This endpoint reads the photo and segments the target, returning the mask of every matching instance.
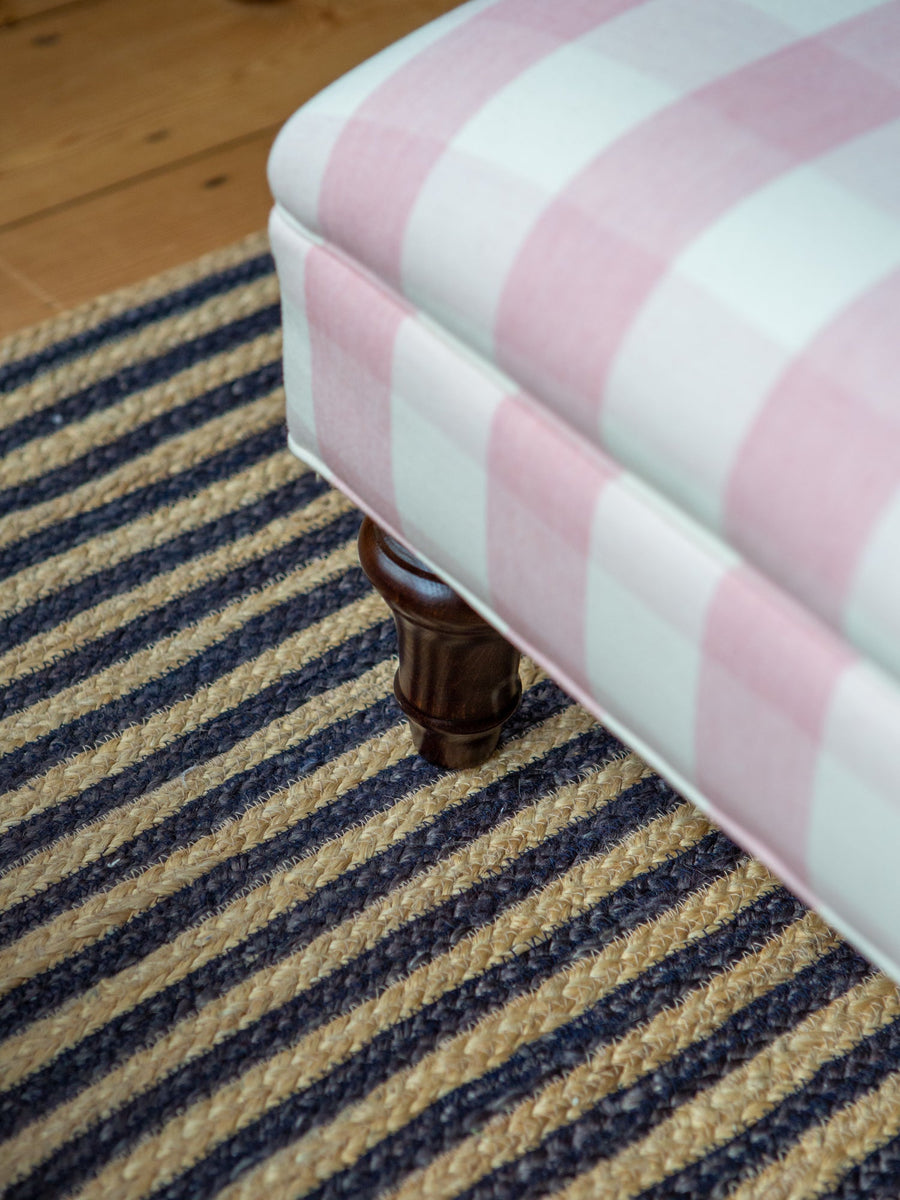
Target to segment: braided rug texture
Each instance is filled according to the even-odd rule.
[[[900,997],[896,989],[527,662],[524,700],[496,756],[479,770],[446,774],[415,757],[392,697],[394,626],[355,561],[356,512],[284,450],[277,290],[264,240],[260,237],[15,337],[0,348],[0,960],[0,1176],[7,1198],[413,1198],[626,1197],[897,1197],[900,1193]]]

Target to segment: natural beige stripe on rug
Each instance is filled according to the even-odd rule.
[[[394,664],[386,662],[312,699],[286,716],[277,718],[224,752],[158,786],[131,803],[119,806],[87,826],[72,831],[12,868],[0,880],[0,912],[24,898],[76,872],[92,862],[116,852],[146,830],[178,812],[189,803],[228,780],[233,775],[263,763],[266,758],[299,744],[333,723],[362,710],[391,692]],[[108,920],[107,906],[119,889],[126,897],[140,876],[135,876],[85,903],[91,906],[103,905],[102,910]],[[37,963],[39,954],[45,954],[48,947],[36,945],[29,950],[19,941],[21,958]],[[180,876],[174,876],[169,887],[181,886]],[[124,909],[132,914],[138,908],[133,902]],[[37,931],[25,937],[40,938]]]
[[[247,813],[171,852],[164,860],[67,910],[0,950],[0,994],[74,954],[162,899],[187,885],[219,863],[269,840],[343,793],[334,780],[340,780],[344,788],[358,782],[341,757],[312,773],[303,783],[273,795]],[[205,775],[201,780],[171,782],[146,798],[113,813],[107,822],[111,836],[100,853],[92,845],[90,855],[78,855],[95,830],[92,825],[51,848],[67,855],[59,879],[82,868],[91,859],[110,852],[209,789],[210,784]],[[280,748],[290,748],[331,723],[360,711],[391,694],[392,664],[382,663],[365,676],[309,704],[294,715],[297,728],[290,728]],[[227,761],[216,765],[230,777],[236,765],[245,770],[271,750],[271,736],[268,728],[221,757]],[[53,871],[48,869],[45,878],[53,878]]]
[[[162,382],[129,394],[113,405],[100,409],[75,426],[67,425],[43,439],[26,443],[4,470],[4,487],[23,483],[65,465],[120,438],[146,422],[266,364],[279,362],[281,351],[281,334],[279,328],[235,349],[228,350],[179,371]],[[277,301],[277,293],[270,280],[265,279],[248,288],[252,308]],[[170,319],[177,323],[167,338],[176,346],[183,335],[180,326],[189,323],[194,326],[195,314]],[[218,318],[217,304],[207,313],[199,313],[210,328],[215,328]],[[97,375],[106,374],[107,364],[101,360],[97,363]],[[61,373],[66,384],[71,384],[64,367]],[[14,393],[8,399],[13,406],[19,397]],[[128,357],[127,349],[117,344],[117,349]],[[166,347],[152,346],[154,353]],[[29,407],[26,401],[22,406],[27,413]]]
[[[11,615],[50,596],[61,588],[89,577],[100,569],[126,561],[138,552],[163,544],[171,539],[174,531],[181,533],[203,526],[250,503],[255,499],[296,477],[301,472],[297,462],[286,450],[254,464],[230,477],[181,500],[164,510],[156,510],[132,521],[123,529],[114,530],[58,553],[34,566],[24,568],[3,584],[8,599],[6,613]]]
[[[0,722],[0,740],[12,749],[50,733],[61,725],[102,707],[165,673],[173,663],[186,663],[239,629],[249,620],[270,611],[290,599],[305,595],[334,579],[357,563],[355,538],[319,561],[243,596],[186,628],[163,637],[149,646],[71,686],[37,702]]]
[[[747,1184],[733,1193],[734,1200],[814,1200],[833,1187],[848,1172],[848,1167],[862,1162],[900,1133],[900,1076],[892,1073],[881,1085],[841,1110],[827,1122],[812,1127],[784,1157],[767,1168]],[[897,1004],[893,999],[888,1006],[891,1020],[897,1018]],[[878,1026],[870,1022],[873,1032]]]
[[[381,813],[336,842],[331,842],[269,882],[259,886],[201,924],[192,927],[135,966],[127,968],[112,979],[104,979],[83,996],[74,997],[55,1012],[7,1042],[5,1053],[7,1081],[16,1082],[46,1062],[49,1048],[72,1044],[154,993],[231,948],[297,902],[302,893],[300,881],[312,874],[317,889],[353,866],[358,866],[412,830],[465,799],[474,784],[470,772],[447,777],[438,784],[399,799],[386,814]],[[297,818],[297,789],[305,788],[313,808],[327,802],[411,753],[408,736],[401,726],[394,726],[324,767],[333,780],[326,797],[319,797],[315,785],[304,781],[267,801],[278,811],[290,795],[290,821]],[[538,743],[510,744],[506,757],[496,756],[490,769],[499,773],[572,739],[571,722],[586,719],[577,713],[547,721],[547,737]],[[265,832],[265,813],[252,810],[245,817],[262,825],[260,835]]]
[[[264,1015],[375,944],[380,939],[455,894],[460,894],[503,864],[516,858],[546,837],[581,818],[647,772],[641,761],[631,758],[612,763],[588,786],[573,787],[524,811],[521,820],[510,820],[449,859],[446,868],[432,868],[366,909],[359,919],[348,921],[333,932],[319,938],[301,952],[257,974],[176,1027],[167,1038],[133,1058],[71,1106],[66,1106],[30,1132],[41,1135],[33,1144],[24,1138],[16,1150],[24,1163],[38,1162],[51,1144],[85,1127],[78,1121],[98,1105],[106,1108],[163,1078],[167,1072],[199,1053],[202,1047],[213,1044],[260,1019]],[[531,739],[531,752],[537,752],[544,739]]]
[[[4,356],[11,362],[34,355],[58,342],[85,332],[116,316],[197,282],[214,271],[222,271],[268,251],[268,238],[261,232],[249,236],[231,247],[206,255],[196,261],[163,273],[142,284],[121,289],[85,303],[59,316],[12,334],[3,341]],[[128,338],[107,343],[85,356],[67,360],[65,365],[38,375],[29,392],[23,386],[14,395],[23,397],[20,405],[0,407],[0,428],[81,389],[98,378],[96,361],[105,360],[102,375],[156,352],[165,350],[192,336],[198,326],[191,320],[192,310],[180,318],[178,328],[180,336],[169,340],[156,332],[161,322],[153,322]],[[208,304],[210,316],[219,318],[207,327],[214,328],[225,320],[233,320],[240,313],[241,300],[233,307],[229,292],[215,296]],[[241,293],[242,284],[232,291]]]
[[[47,665],[60,655],[78,649],[88,642],[121,627],[156,607],[253,561],[326,524],[350,510],[350,502],[338,492],[329,490],[309,503],[301,512],[274,519],[261,531],[246,535],[152,577],[145,582],[81,611],[52,629],[41,633],[0,655],[0,686]],[[296,470],[298,479],[303,472]]]
[[[637,835],[621,848],[614,864],[595,859],[574,869],[574,880],[565,876],[527,901],[504,912],[493,923],[376,997],[307,1036],[297,1045],[265,1061],[173,1121],[159,1135],[142,1144],[120,1168],[130,1181],[122,1200],[156,1188],[226,1136],[239,1130],[273,1105],[322,1076],[381,1031],[450,990],[545,937],[578,912],[673,852],[675,844],[688,845],[709,831],[705,820],[684,808],[660,820],[661,828],[650,827],[658,837]],[[474,1034],[466,1033],[436,1051],[420,1066],[394,1076],[391,1083],[416,1107],[503,1061],[520,1044],[576,1016],[592,991],[578,984],[591,976],[589,959],[491,1016]],[[384,1100],[394,1089],[384,1084],[360,1107],[349,1108],[345,1119],[311,1135],[300,1146],[272,1155],[261,1180],[254,1171],[246,1177],[243,1194],[251,1195],[256,1187],[272,1188],[285,1173],[295,1189],[308,1175],[296,1169],[298,1156],[307,1170],[336,1143],[344,1157],[363,1123],[374,1138],[385,1118]],[[100,1196],[116,1175],[116,1162],[86,1190],[85,1195]],[[549,993],[561,1000],[564,992],[566,1002],[545,1007],[541,999]],[[214,1140],[201,1142],[197,1135],[201,1127]],[[592,787],[590,779],[575,787]],[[475,1037],[480,1051],[471,1049]]]
[[[537,1146],[547,1134],[578,1117],[598,1096],[588,1085],[592,1066],[588,1063],[574,1069],[561,1083],[553,1084],[525,1100],[518,1107],[491,1120],[479,1132],[419,1171],[415,1171],[391,1194],[392,1200],[413,1200],[420,1195],[439,1200],[457,1195],[503,1163],[512,1161]],[[605,952],[616,965],[619,986],[633,978],[666,955],[676,952],[693,940],[709,933],[776,886],[775,880],[759,862],[752,859],[652,925],[643,927],[623,945]]]
[[[808,1080],[829,1060],[847,1053],[867,1037],[900,1015],[900,996],[881,976],[859,985],[782,1036],[726,1078],[686,1104],[648,1136],[575,1182],[567,1194],[582,1200],[596,1194],[611,1194],[626,1200],[716,1149],[759,1119]],[[771,1194],[763,1189],[759,1198]]]
[[[233,446],[239,440],[260,432],[280,422],[284,404],[279,390],[248,405],[213,418],[202,427],[203,439],[199,443],[194,430],[173,437],[147,453],[60,496],[0,519],[0,547],[59,523],[81,513],[87,513],[127,493],[172,477],[197,464],[200,458],[210,458]]]
[[[187,697],[112,736],[100,746],[91,747],[59,763],[4,797],[4,829],[56,805],[103,779],[119,773],[208,720],[210,712],[227,711],[251,693],[272,684],[283,674],[286,665],[294,670],[357,633],[385,618],[381,597],[371,593],[246,662]]]

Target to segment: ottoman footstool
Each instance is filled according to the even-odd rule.
[[[395,563],[435,574],[508,641],[526,653],[882,967],[900,977],[900,291],[900,4],[863,0],[474,0],[365,63],[294,114],[273,147],[271,237],[283,296],[285,381],[291,449],[346,491],[384,532],[378,543]],[[489,713],[468,714],[458,685],[438,718],[487,748]],[[439,667],[423,690],[432,698],[473,667]],[[494,716],[514,704],[508,654]],[[398,684],[401,702],[417,724],[427,705]],[[414,658],[435,639],[404,638]]]

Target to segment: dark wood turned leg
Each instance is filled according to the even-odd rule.
[[[503,724],[517,708],[521,694],[518,651],[407,549],[366,517],[359,535],[359,555],[364,571],[391,608],[397,628],[399,647],[399,666],[394,683],[395,696],[409,721],[416,749],[428,760],[443,767],[458,768],[476,766],[492,755]]]

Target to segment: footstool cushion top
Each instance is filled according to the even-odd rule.
[[[900,171],[900,4],[878,0],[478,0],[448,14],[346,76],[299,111],[280,134],[269,165],[273,193],[284,217],[328,244],[479,360],[643,482],[836,629],[874,663],[900,678]]]

